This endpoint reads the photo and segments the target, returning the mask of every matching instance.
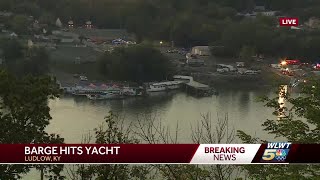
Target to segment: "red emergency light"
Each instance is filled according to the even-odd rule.
[[[300,60],[285,60],[286,64],[291,65],[300,65],[301,64]]]

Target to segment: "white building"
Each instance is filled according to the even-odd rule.
[[[193,46],[191,53],[195,55],[206,56],[210,56],[211,54],[209,46],[195,46],[194,48]]]
[[[62,28],[63,25],[62,24],[61,20],[58,18],[56,21],[56,25],[57,27]]]

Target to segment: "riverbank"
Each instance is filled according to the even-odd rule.
[[[189,66],[185,64],[186,58],[183,53],[167,53],[170,48],[164,47],[158,47],[160,51],[168,57],[174,66],[173,68],[177,71],[173,74],[193,76],[195,80],[205,84],[207,84],[214,88],[218,87],[222,87],[237,88],[241,86],[251,88],[260,88],[276,86],[290,82],[290,79],[280,75],[273,71],[267,64],[273,60],[271,59],[265,60],[266,62],[255,62],[251,68],[258,69],[262,70],[260,74],[248,75],[242,75],[238,73],[234,73],[230,72],[222,74],[217,72],[217,64],[223,63],[228,64],[235,66],[236,59],[230,58],[229,59],[216,57],[212,56],[200,56],[197,58],[204,60],[205,64],[204,66],[196,67]],[[76,63],[73,61],[60,60],[62,61],[55,60],[51,60],[50,65],[52,75],[57,77],[57,79],[61,81],[65,81],[69,83],[76,81],[73,77],[74,74],[78,74],[83,75],[88,77],[88,79],[99,81],[108,81],[108,78],[103,76],[99,72],[99,64],[96,59],[86,63]]]
[[[282,84],[287,84],[290,82],[290,78],[282,76],[274,72],[268,67],[266,68],[262,69],[260,74],[254,75],[250,75],[230,74],[208,73],[192,73],[193,78],[198,81],[209,85],[214,87],[237,88],[241,87],[242,88],[252,88],[256,89],[270,87],[270,88],[275,87],[277,87]]]

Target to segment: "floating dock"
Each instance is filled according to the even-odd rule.
[[[200,83],[196,81],[192,81],[188,83],[186,83],[187,86],[192,87],[198,89],[207,89],[211,88],[207,85]]]
[[[176,80],[185,80],[185,88],[187,93],[198,96],[210,96],[214,94],[217,94],[217,92],[212,89],[209,85],[203,84],[199,82],[193,80],[193,77],[189,76],[183,76],[177,75],[173,77]]]

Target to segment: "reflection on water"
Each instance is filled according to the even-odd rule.
[[[131,98],[120,100],[92,101],[85,98],[64,97],[50,102],[51,112],[53,119],[48,128],[48,132],[60,133],[65,139],[67,143],[80,143],[82,135],[91,131],[102,123],[105,117],[111,110],[125,117],[125,122],[129,124],[137,121],[138,115],[151,116],[156,116],[157,121],[160,121],[174,132],[177,122],[179,125],[180,142],[191,143],[190,132],[191,126],[195,126],[201,117],[201,114],[210,113],[213,120],[218,117],[224,117],[227,113],[231,125],[236,129],[244,130],[253,135],[267,137],[266,133],[262,131],[261,123],[268,118],[272,118],[272,110],[264,107],[262,103],[256,101],[257,97],[268,94],[268,92],[251,90],[226,90],[220,92],[219,96],[196,98],[181,92],[158,93],[154,93],[150,96],[144,97]]]
[[[255,101],[258,96],[274,94],[267,90],[262,91],[252,90],[244,90],[238,89],[236,90],[219,90],[219,96],[207,97],[198,99],[180,92],[159,93],[155,93],[148,97],[140,97],[121,100],[91,101],[84,97],[83,98],[65,97],[56,100],[50,101],[51,113],[53,118],[47,129],[48,133],[58,133],[65,138],[66,143],[81,143],[82,137],[88,133],[92,133],[93,129],[104,123],[104,118],[110,110],[119,113],[124,116],[127,124],[135,122],[140,115],[147,116],[156,116],[156,120],[161,121],[164,125],[169,127],[174,133],[177,122],[179,125],[179,141],[182,143],[192,143],[191,138],[191,126],[195,127],[201,118],[200,114],[210,113],[214,123],[218,116],[224,118],[225,114],[228,114],[229,120],[229,124],[237,130],[242,130],[253,136],[260,137],[264,139],[274,141],[273,136],[268,135],[262,128],[261,125],[267,118],[276,119],[272,115],[272,109],[264,108],[263,103]],[[38,172],[33,171],[24,179],[34,179],[39,176]],[[234,143],[241,143],[239,141]]]

